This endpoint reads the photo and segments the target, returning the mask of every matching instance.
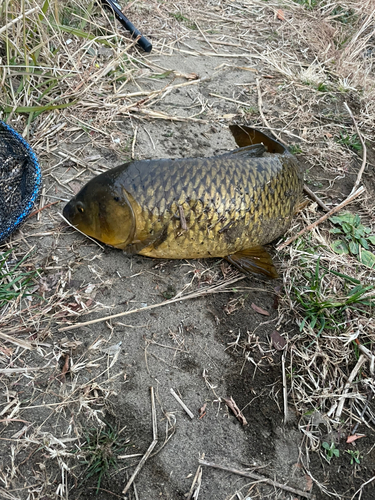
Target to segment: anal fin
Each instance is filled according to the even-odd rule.
[[[261,274],[273,279],[278,277],[278,274],[269,253],[262,246],[258,245],[232,254],[225,257],[227,261],[237,267],[241,272]]]

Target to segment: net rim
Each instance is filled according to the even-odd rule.
[[[28,143],[19,133],[6,123],[0,119],[0,127],[2,127],[14,136],[19,143],[25,148],[30,161],[33,167],[35,178],[33,191],[27,202],[27,203],[21,214],[19,214],[13,222],[4,230],[0,234],[0,244],[15,230],[24,222],[30,213],[38,197],[42,182],[42,175],[40,166],[36,154]]]

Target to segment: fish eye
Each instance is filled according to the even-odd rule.
[[[84,213],[84,209],[83,204],[79,202],[77,205],[77,209],[80,213]]]
[[[117,196],[115,196],[114,199],[114,201],[119,202],[120,200],[121,199]]]

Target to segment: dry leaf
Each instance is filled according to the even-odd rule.
[[[252,303],[251,306],[254,310],[260,314],[267,316],[271,315],[269,313],[269,312],[263,309],[256,305],[257,304]]]
[[[287,343],[286,341],[280,334],[277,330],[273,330],[275,331],[271,334],[271,341],[274,348],[280,351],[282,351],[285,347]]]
[[[0,346],[0,352],[2,352],[5,356],[9,357],[12,356],[13,352],[13,349],[7,348],[4,346]]]
[[[278,19],[284,21],[285,21],[285,18],[284,13],[282,9],[278,9],[276,13],[277,20]]]
[[[188,80],[195,80],[199,79],[199,75],[195,73],[190,73],[188,74],[182,73],[175,71],[175,76],[178,77],[184,78]]]
[[[65,376],[68,371],[69,371],[70,365],[69,360],[70,362],[70,358],[69,354],[67,354],[65,360],[64,365],[62,368],[61,374],[58,376],[62,379],[60,380],[65,380]]]
[[[313,486],[313,482],[311,478],[308,474],[305,474],[306,484],[305,491],[311,491]]]
[[[349,436],[346,441],[346,443],[351,443],[363,437],[365,437],[365,435],[361,435],[355,434],[350,436]]]
[[[198,409],[199,414],[200,418],[201,418],[206,415],[206,411],[207,403],[204,403],[202,407]]]

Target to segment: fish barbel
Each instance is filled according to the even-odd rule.
[[[224,257],[243,271],[262,273],[270,277],[278,277],[270,256],[263,246],[283,234],[288,228],[301,200],[303,183],[297,160],[284,146],[261,132],[250,127],[231,125],[231,130],[239,149],[215,157],[147,160],[130,162],[114,168],[91,179],[65,207],[63,214],[68,221],[84,233],[106,244],[126,251],[154,258],[185,259]]]

